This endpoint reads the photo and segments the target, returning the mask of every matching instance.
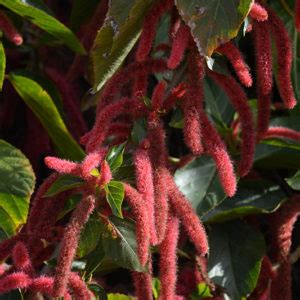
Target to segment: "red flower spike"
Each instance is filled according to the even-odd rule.
[[[93,169],[98,167],[105,156],[107,152],[107,148],[103,148],[98,151],[90,153],[86,156],[84,160],[81,164],[81,176],[86,179],[92,178],[90,177],[92,176],[90,173]]]
[[[161,109],[163,102],[164,95],[166,88],[167,85],[165,81],[160,81],[155,87],[152,96],[152,109],[153,111],[157,111]]]
[[[167,188],[165,182],[166,182],[165,178],[165,174],[166,170],[162,167],[160,166],[155,170],[154,175],[154,192],[155,198],[154,207],[155,223],[156,227],[157,239],[158,244],[160,244],[164,238],[166,229],[166,226],[168,218],[168,211],[169,209],[167,195]]]
[[[183,127],[184,139],[185,143],[192,153],[197,156],[202,154],[204,150],[203,148],[202,141],[202,133],[201,126],[197,109],[195,107],[191,102],[190,100],[192,99],[186,99],[185,103],[184,104],[184,129]],[[187,97],[191,96],[189,92]]]
[[[47,167],[56,171],[59,173],[66,174],[71,174],[77,176],[80,174],[80,167],[78,163],[73,162],[66,160],[48,156],[44,160]]]
[[[149,151],[150,155],[150,158],[153,165],[153,168],[157,168],[159,166],[166,166],[167,164],[168,158],[168,154],[167,150],[166,141],[165,142],[166,136],[165,131],[163,125],[161,121],[158,117],[156,113],[153,112],[148,114],[148,121],[147,125],[148,129],[148,140],[151,142]]]
[[[119,94],[121,87],[128,83],[131,80],[136,78],[137,74],[141,73],[146,74],[157,73],[162,72],[168,70],[166,62],[162,59],[148,59],[141,63],[135,62],[130,64],[116,73],[107,83],[102,93],[101,94],[101,98],[98,103],[97,110],[97,115],[100,114],[104,107],[112,103]]]
[[[132,96],[135,97],[141,97],[145,95],[146,95],[147,91],[148,83],[148,73],[143,70],[141,70],[137,75],[136,73],[136,78],[134,78],[134,81],[132,91]]]
[[[215,162],[219,177],[223,188],[227,196],[231,197],[235,194],[237,185],[235,176],[233,166],[228,153],[227,153],[225,144],[224,144],[216,130],[212,125],[203,111],[200,116],[202,124],[203,139],[205,140],[205,148],[209,155],[211,155]]]
[[[51,296],[53,291],[53,286],[54,280],[52,277],[44,276],[39,276],[41,277],[34,278],[30,286],[30,290]]]
[[[153,300],[152,291],[152,276],[148,273],[146,273],[132,272],[133,282],[134,280],[135,292],[135,296],[136,296],[138,300]]]
[[[110,167],[107,161],[105,160],[104,160],[101,165],[100,171],[101,177],[100,175],[99,183],[97,183],[101,186],[106,184],[110,182],[112,178],[112,173],[110,169]]]
[[[239,175],[244,176],[248,174],[252,166],[254,157],[255,147],[255,136],[253,115],[250,107],[247,101],[247,96],[241,87],[232,76],[225,76],[221,74],[209,71],[209,76],[213,78],[217,83],[226,93],[229,97],[229,99],[239,114],[239,119],[242,129],[242,135],[241,158],[239,164]]]
[[[295,98],[291,80],[292,58],[292,44],[288,33],[283,22],[270,8],[266,8],[269,16],[268,20],[268,24],[275,41],[275,45],[277,50],[278,74],[277,73],[278,81],[278,87],[280,95],[284,103],[286,108],[291,109],[295,106],[297,102]]]
[[[255,22],[253,24],[253,36],[254,42],[256,63],[257,91],[258,106],[257,123],[257,140],[260,140],[262,135],[265,133],[268,128],[269,124],[271,103],[271,98],[273,82],[272,65],[271,36],[270,35],[269,28],[266,22],[261,23]]]
[[[53,291],[53,295],[56,297],[61,297],[64,295],[70,274],[71,266],[77,247],[80,236],[81,231],[88,219],[94,208],[95,202],[95,197],[90,195],[88,196],[84,196],[73,212],[70,220],[65,230],[64,236],[61,245],[55,275]]]
[[[28,251],[25,245],[21,242],[17,242],[13,249],[12,253],[12,257],[13,263],[16,269],[20,271],[24,271],[26,273],[32,274],[33,272],[33,268],[30,260]]]
[[[146,205],[141,196],[135,189],[128,184],[124,184],[125,188],[125,195],[128,203],[131,209],[136,221],[136,226],[137,246],[137,250],[140,261],[143,266],[147,263],[149,257],[150,235],[150,231],[149,218]]]
[[[30,285],[31,281],[30,277],[26,274],[22,272],[16,272],[11,274],[10,274],[0,279],[0,293],[6,293],[13,290],[20,288],[26,288]]]
[[[167,225],[166,234],[164,239],[159,247],[160,260],[159,261],[160,278],[161,284],[160,299],[169,300],[173,300],[176,295],[177,268],[177,247],[179,232],[179,221],[176,217],[170,216]]]
[[[228,43],[222,45],[218,47],[217,51],[226,56],[232,65],[238,77],[242,84],[248,87],[252,86],[252,79],[251,75],[249,71],[249,68],[244,59],[240,51],[232,42],[228,42]]]
[[[250,10],[249,15],[250,13],[251,18],[255,19],[255,20],[260,22],[265,21],[268,19],[268,13],[261,5],[257,3],[253,3]]]
[[[0,11],[0,28],[3,32],[6,37],[14,44],[18,46],[22,44],[23,43],[23,39],[19,32],[17,30],[14,25],[11,21],[6,15],[3,11]]]
[[[138,46],[136,53],[136,60],[140,62],[144,61],[150,53],[152,46],[152,44],[156,34],[156,28],[160,18],[163,14],[173,6],[173,0],[161,0],[156,2],[149,12],[144,18],[143,29]]]
[[[300,32],[300,0],[296,0],[295,5],[295,25],[298,32]]]
[[[297,142],[300,142],[300,134],[299,132],[292,129],[278,126],[279,127],[270,127],[264,135],[263,137],[264,139],[271,138],[285,138],[293,140]]]
[[[204,227],[201,222],[199,218],[195,213],[190,203],[180,191],[177,187],[171,174],[166,174],[166,180],[165,184],[167,185],[168,189],[168,195],[172,209],[177,217],[182,221],[182,224],[186,231],[190,239],[194,244],[196,249],[199,254],[203,255],[207,254],[209,249],[207,237]]]
[[[69,277],[69,285],[72,290],[72,294],[73,294],[75,300],[88,300],[93,299],[93,295],[92,294],[88,289],[86,285],[78,274],[74,273],[71,273]]]
[[[150,232],[151,238],[151,244],[156,246],[157,242],[157,238],[155,226],[154,215],[154,192],[152,172],[152,167],[149,156],[148,150],[141,147],[135,151],[134,158],[134,162],[136,179],[137,191],[141,194],[143,198],[144,204],[147,208],[148,215],[149,219]],[[149,141],[144,141],[143,145],[144,144]]]
[[[203,152],[201,123],[200,122],[199,113],[202,109],[203,102],[204,98],[203,87],[204,67],[203,62],[203,58],[199,56],[196,49],[194,47],[189,55],[188,66],[188,81],[190,82],[190,86],[187,91],[183,108],[184,108],[184,127],[183,131],[184,135],[184,139],[186,144],[194,155],[199,155]]]
[[[163,104],[163,110],[168,111],[172,109],[178,100],[182,100],[187,92],[187,89],[186,84],[182,83],[181,83],[171,90],[170,94],[166,99]]]
[[[184,56],[185,50],[187,49],[189,41],[191,36],[189,27],[185,25],[181,24],[181,25],[176,34],[173,40],[172,45],[170,56],[168,60],[167,64],[170,69],[174,69],[178,67],[182,60]]]
[[[106,138],[110,127],[114,119],[122,114],[127,113],[133,113],[133,111],[139,109],[144,108],[142,103],[134,99],[123,98],[119,101],[106,106],[97,116],[95,124],[92,130],[89,134],[89,138],[88,142],[86,146],[87,152],[96,151],[102,144]]]

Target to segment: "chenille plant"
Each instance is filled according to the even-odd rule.
[[[299,298],[300,250],[298,218],[300,214],[300,112],[296,101],[300,99],[300,0],[57,0],[0,0],[0,89],[0,299],[133,299],[146,300],[215,299],[290,300]]]

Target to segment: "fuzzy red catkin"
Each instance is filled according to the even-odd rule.
[[[1,261],[5,259],[6,257],[10,255],[13,248],[16,243],[24,238],[20,233],[10,238],[3,241],[1,241],[0,246],[0,259]]]
[[[87,142],[86,147],[88,153],[97,150],[102,144],[107,136],[108,131],[111,124],[114,119],[118,116],[125,113],[130,113],[136,110],[141,109],[144,107],[142,103],[134,99],[123,98],[119,101],[111,104],[105,107],[97,116],[95,124],[92,130],[88,133],[89,137]]]
[[[81,164],[81,176],[86,179],[88,179],[92,176],[90,173],[93,169],[98,167],[105,156],[107,152],[107,150],[106,148],[102,148],[98,151],[92,152],[87,155]]]
[[[157,237],[157,241],[159,245],[164,238],[165,234],[168,215],[169,205],[168,207],[167,190],[165,176],[166,171],[164,167],[160,166],[155,170],[154,175],[154,193],[155,197],[154,208],[155,222]]]
[[[53,277],[43,276],[39,276],[41,277],[34,278],[30,286],[30,290],[34,291],[35,292],[39,292],[43,294],[50,295],[48,296],[52,295],[53,288],[53,284],[54,280]]]
[[[146,95],[147,91],[148,83],[148,73],[143,70],[141,70],[136,74],[136,78],[134,78],[134,81],[132,89],[132,96],[137,97],[141,97],[145,95]]]
[[[226,93],[229,97],[229,99],[238,113],[240,122],[242,129],[242,137],[241,154],[241,158],[239,164],[239,174],[243,176],[247,175],[249,172],[253,163],[255,148],[255,136],[253,115],[247,100],[247,96],[241,87],[232,76],[225,76],[221,74],[209,71],[209,76],[213,78],[218,84]]]
[[[159,251],[160,257],[159,264],[161,287],[160,295],[159,299],[164,300],[173,300],[176,295],[177,268],[177,246],[179,234],[179,220],[173,216],[169,216],[165,237],[159,247]]]
[[[15,289],[21,288],[25,288],[29,286],[31,282],[31,281],[30,277],[26,274],[22,272],[17,272],[10,274],[0,279],[0,293],[5,293]]]
[[[149,113],[147,122],[148,136],[147,135],[149,142],[150,140],[150,149],[149,147],[150,158],[154,168],[156,168],[159,166],[166,166],[168,161],[168,153],[166,143],[166,136],[162,121],[159,118],[156,113],[152,112],[153,113]]]
[[[79,164],[74,162],[62,159],[55,157],[51,157],[49,156],[45,158],[44,161],[48,168],[52,169],[59,173],[66,174],[71,174],[77,176],[80,174],[80,168]]]
[[[99,187],[100,186],[104,185],[110,182],[112,178],[112,173],[109,165],[107,161],[105,159],[101,164],[100,173],[100,177],[98,183]]]
[[[296,0],[295,3],[295,25],[298,32],[300,32],[300,0]]]
[[[74,273],[71,273],[69,277],[69,285],[72,290],[72,294],[73,294],[75,300],[88,300],[93,299],[92,293],[89,291],[86,285],[78,274]]]
[[[141,264],[144,265],[147,263],[149,255],[150,237],[150,231],[149,218],[146,205],[143,200],[141,195],[132,187],[128,184],[124,184],[125,190],[125,195],[128,203],[132,211],[136,221],[137,250],[138,254]]]
[[[161,59],[153,59],[149,58],[143,62],[134,62],[116,72],[112,78],[107,82],[99,100],[97,107],[97,115],[101,113],[102,109],[109,104],[112,103],[120,91],[121,87],[128,83],[131,80],[136,78],[137,74],[141,73],[146,74],[159,73],[168,70],[165,60]]]
[[[262,135],[265,133],[268,128],[271,110],[271,98],[273,82],[272,65],[271,39],[268,24],[265,22],[253,22],[253,38],[255,51],[256,69],[257,100],[258,111],[257,116],[257,140],[260,140]]]
[[[67,285],[71,269],[71,265],[75,254],[80,236],[80,233],[86,222],[88,221],[89,217],[93,210],[95,205],[95,198],[91,195],[87,195],[89,196],[84,196],[73,212],[70,220],[65,230],[64,236],[61,245],[56,269],[54,282],[53,293],[55,297],[59,297],[63,296],[66,290]]]
[[[167,64],[170,69],[174,69],[178,67],[182,60],[184,56],[184,53],[188,45],[190,38],[190,31],[189,27],[183,24],[182,23],[176,34],[173,40],[172,45],[170,56],[169,56]]]
[[[155,225],[154,214],[154,192],[152,171],[152,167],[147,147],[142,147],[146,143],[150,143],[146,140],[144,140],[139,147],[135,152],[134,157],[134,162],[136,179],[137,191],[141,194],[143,198],[144,204],[147,208],[149,220],[151,242],[152,246],[157,244],[157,238]]]
[[[232,65],[238,77],[242,84],[248,87],[252,86],[252,78],[250,73],[249,68],[244,59],[240,51],[232,42],[228,42],[228,43],[222,45],[217,48],[217,51],[226,56]]]
[[[219,177],[223,188],[227,196],[231,197],[235,194],[237,185],[236,178],[234,172],[233,165],[230,159],[229,155],[226,150],[226,147],[218,133],[209,120],[204,112],[201,112],[200,118],[202,123],[203,138],[205,141],[205,148],[209,155],[211,155],[215,162]]]
[[[152,291],[152,278],[151,274],[147,273],[132,272],[133,282],[134,280],[135,292],[135,296],[136,296],[138,300],[153,300]]]
[[[285,138],[290,139],[295,141],[300,142],[300,134],[299,132],[289,128],[277,126],[275,128],[275,126],[273,127],[269,127],[267,131],[264,135],[263,137],[264,139],[269,138]]]
[[[199,155],[203,152],[201,123],[200,120],[199,113],[202,109],[204,97],[203,87],[204,67],[204,62],[202,56],[201,58],[194,46],[191,50],[188,60],[188,79],[190,86],[187,90],[183,107],[184,117],[184,126],[183,131],[185,144],[186,144],[194,155]]]
[[[15,27],[11,21],[6,15],[3,11],[0,11],[0,28],[4,33],[5,36],[13,43],[18,46],[22,44],[23,43],[23,39],[22,37]]]
[[[250,13],[251,18],[255,19],[255,20],[260,22],[265,21],[268,19],[268,13],[262,6],[257,3],[253,3],[250,10],[249,15]]]
[[[278,71],[277,75],[278,79],[278,89],[281,97],[284,103],[286,108],[291,109],[295,106],[297,102],[295,97],[291,80],[292,58],[292,46],[290,38],[284,24],[280,18],[267,6],[267,9],[269,17],[267,22],[274,38],[277,51],[277,55]]]
[[[140,39],[136,53],[136,60],[140,62],[145,60],[149,54],[151,50],[153,41],[155,37],[156,33],[156,28],[160,18],[165,12],[171,8],[173,4],[173,0],[158,0],[153,6],[145,17],[144,20],[142,33]]]
[[[13,249],[12,253],[12,257],[13,263],[16,269],[20,271],[24,271],[26,273],[32,274],[33,272],[33,268],[30,259],[28,251],[24,243],[20,242],[17,242]]]
[[[154,111],[158,111],[162,107],[164,95],[166,88],[167,85],[165,81],[160,81],[155,87],[152,96],[152,110]]]
[[[195,213],[190,203],[180,191],[177,187],[171,174],[166,174],[166,185],[168,189],[168,195],[172,210],[173,210],[175,215],[182,221],[182,224],[186,231],[190,239],[194,244],[196,249],[199,254],[203,255],[207,254],[209,249],[207,237],[204,227],[201,222],[199,218]]]

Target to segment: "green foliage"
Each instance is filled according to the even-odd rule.
[[[252,0],[213,0],[209,1],[203,0],[193,0],[189,1],[183,0],[176,0],[175,3],[181,16],[185,22],[191,29],[192,34],[200,53],[205,56],[210,56],[219,45],[228,41],[236,36],[240,27],[249,11]]]
[[[6,58],[5,51],[3,45],[2,41],[1,43],[0,41],[0,92],[2,89],[3,83],[5,75],[6,62]]]
[[[214,161],[210,158],[206,156],[201,156],[182,168],[177,170],[175,174],[175,181],[179,188],[185,195],[191,203],[194,208],[197,212],[199,216],[201,216],[211,210],[225,199],[225,195],[219,180],[217,172]]]
[[[54,144],[59,155],[65,158],[68,158],[72,160],[81,160],[84,155],[83,151],[70,134],[52,99],[45,89],[32,79],[23,74],[23,72],[11,72],[8,78],[17,92],[41,122],[44,127],[47,131]]]
[[[242,221],[235,221],[213,226],[209,236],[210,246],[211,247],[208,263],[208,273],[210,278],[217,284],[225,288],[226,293],[230,299],[240,299],[250,294],[255,287],[259,276],[261,262],[265,251],[265,246],[264,239],[261,233],[257,231]]]
[[[127,55],[136,43],[140,33],[143,19],[153,0],[129,0],[111,0],[105,23],[99,31],[93,45],[90,57],[91,58],[90,67],[90,81],[92,82],[94,91],[99,91],[105,83],[115,72],[123,62]]]
[[[4,230],[7,235],[14,235],[19,227],[26,222],[29,206],[29,201],[35,185],[35,176],[29,161],[20,151],[8,143],[0,139],[0,227]]]

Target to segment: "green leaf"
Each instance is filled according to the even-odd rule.
[[[102,226],[99,220],[97,220],[93,215],[88,221],[85,226],[81,233],[80,238],[80,239],[77,251],[77,256],[80,258],[84,257],[95,249],[100,239],[100,235]]]
[[[3,44],[4,43],[0,42],[0,92],[2,89],[5,76],[6,62],[6,57],[4,49]]]
[[[204,82],[204,88],[206,103],[206,110],[212,117],[216,122],[216,123],[225,127],[230,124],[233,118],[234,110],[225,92],[211,80],[207,77]]]
[[[300,169],[300,144],[294,142],[287,139],[269,139],[265,140],[256,146],[255,157],[255,166],[262,168],[270,169],[274,169],[275,166],[277,170],[278,169]],[[299,116],[291,116],[285,117],[275,118],[271,120],[271,126],[281,126],[290,128],[295,130],[300,131],[300,125]]]
[[[248,13],[252,4],[253,0],[192,0],[188,1],[184,0],[175,0],[175,3],[181,16],[185,22],[191,29],[192,34],[200,53],[205,56],[211,56],[213,52],[220,44],[224,43],[237,36],[239,29]]]
[[[68,46],[72,50],[79,53],[84,54],[85,50],[84,49],[73,32],[60,22],[52,16],[32,3],[32,1],[14,0],[0,0],[0,4],[11,10],[17,14],[27,19],[36,25],[52,35]]]
[[[175,172],[175,181],[177,185],[181,191],[188,199],[191,203],[194,208],[197,212],[200,217],[215,207],[225,199],[225,195],[219,180],[217,172],[214,161],[210,158],[206,156],[202,156],[197,158],[183,168],[179,169]]]
[[[182,112],[183,111],[178,108],[176,108],[172,114],[171,121],[170,119],[169,126],[178,129],[182,129],[184,126],[184,117]]]
[[[82,194],[75,194],[66,200],[64,207],[60,213],[59,214],[57,218],[57,220],[59,220],[63,218],[64,216],[70,212],[75,208],[82,198]]]
[[[134,298],[128,296],[123,294],[108,294],[108,300],[133,300]]]
[[[205,222],[218,222],[226,220],[235,219],[246,215],[264,213],[269,213],[273,212],[285,201],[287,196],[279,186],[267,180],[259,179],[261,180],[241,180],[239,184],[237,192],[235,196],[231,198],[226,198],[222,203],[201,218]]]
[[[229,298],[238,300],[249,295],[253,291],[256,286],[259,275],[262,258],[265,252],[265,243],[262,234],[245,223],[241,221],[233,221],[212,226],[212,229],[209,236],[210,252],[208,263],[208,275],[213,282],[225,288],[225,291]]]
[[[96,299],[103,300],[108,300],[107,295],[103,287],[97,284],[93,283],[88,285],[89,289],[94,293],[95,296],[96,294]]]
[[[287,178],[286,181],[291,188],[297,191],[299,191],[300,189],[300,171],[298,171],[295,175],[290,178]]]
[[[112,147],[108,153],[106,157],[106,160],[108,163],[112,172],[119,168],[122,165],[123,161],[123,156],[126,143],[122,143],[122,144],[115,146]]]
[[[56,180],[46,192],[43,197],[51,197],[56,195],[64,191],[65,191],[78,187],[82,186],[84,184],[84,180],[81,179],[81,178],[71,175],[68,174],[64,175],[60,175]]]
[[[121,267],[128,269],[133,270],[140,272],[144,272],[146,270],[140,264],[139,259],[137,253],[137,249],[135,231],[135,223],[127,219],[122,219],[112,216],[109,219],[109,225],[106,230],[102,235],[102,243],[105,254],[108,257],[116,264]]]
[[[159,279],[157,278],[153,278],[152,281],[152,291],[154,298],[154,299],[158,299],[160,294],[161,287],[161,283]]]
[[[37,82],[17,72],[11,72],[8,77],[17,92],[37,117],[47,131],[57,150],[60,156],[66,158],[73,160],[81,160],[84,156],[84,152],[71,135],[67,129],[66,126],[50,96]]]
[[[75,0],[72,9],[69,22],[70,28],[76,32],[80,27],[83,24],[87,23],[91,17],[92,17],[95,12],[97,8],[97,5],[99,5],[99,0],[88,0],[90,1],[82,0]],[[100,4],[101,2],[106,0],[100,0]]]
[[[0,139],[0,227],[4,230],[7,235],[13,235],[16,231],[18,227],[26,222],[29,206],[30,197],[34,189],[35,181],[35,176],[29,161],[20,151],[8,143]]]
[[[189,300],[196,300],[204,298],[212,298],[213,296],[210,291],[210,289],[208,285],[205,285],[207,284],[203,282],[198,284],[194,292],[189,296]]]
[[[104,188],[106,193],[106,199],[111,208],[114,215],[118,217],[122,218],[122,204],[124,197],[124,186],[122,182],[118,181],[111,181],[107,184],[106,184]]]
[[[98,32],[91,51],[90,62],[90,79],[91,79],[94,91],[98,92],[109,78],[113,75],[123,62],[127,55],[135,44],[140,34],[143,20],[145,15],[153,1],[154,0],[111,0],[105,23]]]
[[[14,290],[10,292],[3,294],[0,295],[0,300],[23,300],[24,298],[20,290],[16,289],[17,290]]]

